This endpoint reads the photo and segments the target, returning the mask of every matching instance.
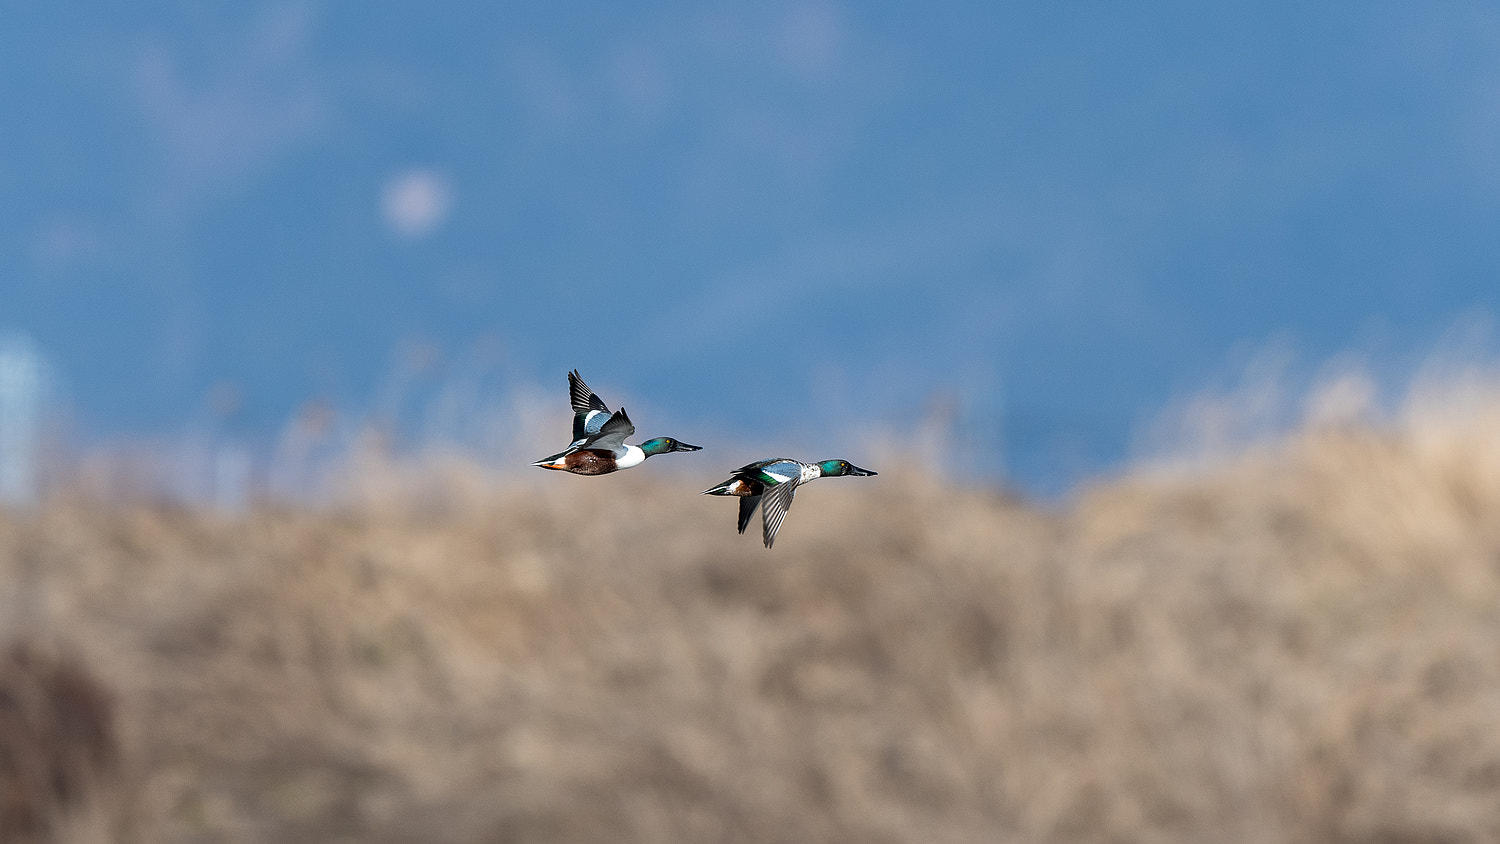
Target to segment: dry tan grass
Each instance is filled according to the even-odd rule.
[[[0,519],[0,581],[10,633],[77,652],[117,696],[122,748],[118,827],[133,841],[688,841],[692,842],[1295,841],[1500,841],[1500,418],[1472,412],[1460,420],[1416,419],[1387,430],[1316,430],[1194,475],[1144,471],[1100,485],[1057,512],[891,470],[874,479],[822,481],[800,496],[773,553],[733,531],[733,502],[695,496],[697,486],[645,472],[597,479],[551,476],[496,490],[449,472],[417,494],[379,493],[338,511],[262,510],[238,519],[171,508],[58,500],[37,514]]]

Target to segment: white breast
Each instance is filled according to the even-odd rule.
[[[633,467],[642,463],[646,458],[644,451],[636,445],[627,445],[625,454],[616,460],[617,469],[624,469]]]
[[[813,479],[821,477],[821,471],[818,466],[814,465],[800,464],[800,482],[805,483]]]

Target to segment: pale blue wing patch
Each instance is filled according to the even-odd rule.
[[[603,426],[612,416],[608,411],[591,410],[575,415],[573,430],[573,445],[578,446],[587,438],[600,433]]]
[[[797,461],[788,459],[776,459],[746,466],[740,471],[751,477],[756,477],[771,485],[776,485],[801,479],[801,466]]]
[[[581,446],[581,441],[587,437],[599,433],[603,425],[611,415],[607,406],[587,385],[575,370],[568,374],[570,393],[570,402],[575,414],[573,425],[573,447]]]
[[[608,451],[618,458],[626,452],[625,439],[634,434],[635,429],[623,407],[603,423],[598,434],[587,436],[577,448]]]

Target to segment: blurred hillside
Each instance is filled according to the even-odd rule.
[[[1387,426],[1322,425],[1196,471],[1144,470],[1100,484],[1051,511],[883,464],[878,479],[821,481],[800,495],[773,553],[734,533],[734,504],[694,494],[704,485],[650,469],[598,479],[546,475],[497,486],[466,465],[370,468],[342,505],[311,509],[264,506],[241,516],[68,495],[0,519],[0,616],[6,637],[77,658],[113,696],[119,748],[116,770],[52,827],[61,841],[269,841],[1098,842],[1497,841],[1500,832],[1500,408],[1486,399],[1455,415],[1411,413]]]

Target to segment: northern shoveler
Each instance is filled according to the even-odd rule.
[[[569,373],[570,397],[574,412],[573,441],[566,450],[535,462],[531,465],[583,475],[600,475],[640,465],[647,457],[670,452],[687,452],[701,450],[700,446],[690,445],[669,437],[657,437],[636,445],[628,445],[623,441],[636,432],[624,408],[612,413],[605,404],[583,381],[576,370]]]
[[[816,478],[844,476],[875,476],[876,472],[857,467],[845,460],[835,459],[810,464],[787,458],[774,458],[751,463],[735,471],[728,480],[701,493],[740,497],[738,531],[743,534],[750,519],[764,497],[763,524],[763,540],[766,548],[771,548],[778,530],[790,507],[797,487]]]

